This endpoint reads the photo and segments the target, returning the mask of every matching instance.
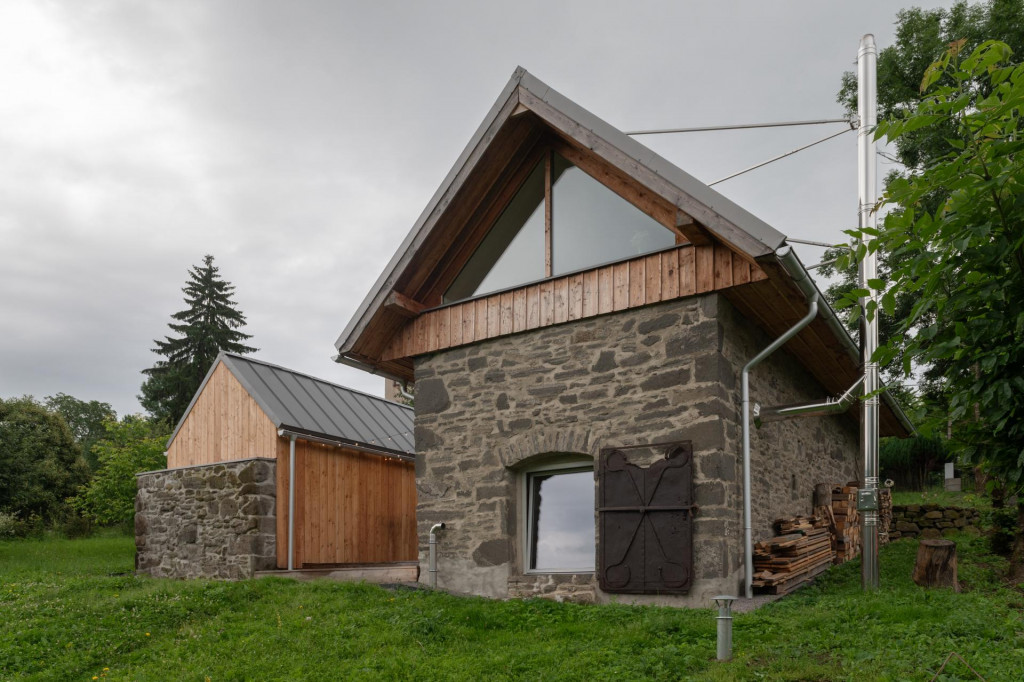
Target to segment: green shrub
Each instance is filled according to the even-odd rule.
[[[1015,506],[994,508],[984,516],[985,525],[991,527],[989,538],[990,548],[993,553],[1002,556],[1009,556],[1011,553],[1017,529],[1017,511]]]
[[[100,467],[89,484],[81,488],[78,496],[72,500],[73,507],[83,516],[103,525],[130,524],[134,518],[134,505],[137,488],[135,475],[140,472],[166,468],[164,449],[167,436],[167,429],[144,418],[128,416],[119,422],[107,422],[107,436],[92,447]]]

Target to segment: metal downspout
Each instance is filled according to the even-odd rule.
[[[803,318],[745,365],[741,373],[742,412],[743,497],[744,549],[745,564],[744,595],[747,599],[752,596],[753,557],[752,546],[750,452],[750,412],[749,373],[753,368],[787,342],[814,319],[818,312],[819,297],[815,294],[810,297],[808,312]]]
[[[289,485],[288,508],[288,558],[287,567],[289,571],[294,570],[294,518],[295,496],[295,453],[296,437],[293,433],[290,438],[289,449]]]

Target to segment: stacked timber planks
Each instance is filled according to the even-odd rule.
[[[785,594],[805,583],[828,568],[832,563],[833,555],[827,521],[819,516],[798,516],[775,521],[777,537],[755,544],[753,560],[755,572],[751,583],[758,592],[770,594]]]
[[[832,513],[834,521],[832,529],[835,538],[836,558],[836,563],[841,564],[858,556],[860,552],[860,518],[857,509],[857,493],[858,489],[856,485],[847,484],[846,486],[835,486],[832,490]]]
[[[893,515],[891,489],[884,487],[879,490],[879,522],[878,530],[880,546],[887,544],[890,540],[890,532],[892,528]]]

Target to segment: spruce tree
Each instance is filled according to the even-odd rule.
[[[142,405],[155,419],[173,426],[180,420],[210,367],[220,351],[242,354],[255,352],[257,349],[244,344],[251,336],[238,330],[245,325],[245,316],[238,310],[232,297],[234,286],[220,278],[218,268],[213,265],[213,256],[205,255],[203,265],[190,267],[188,280],[183,290],[187,308],[173,315],[169,326],[178,336],[155,340],[156,347],[152,350],[162,357],[154,366],[142,372],[148,376],[141,388],[142,394],[139,398]]]

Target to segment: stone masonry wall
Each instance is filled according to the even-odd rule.
[[[740,542],[742,535],[738,413],[739,369],[755,350],[736,366],[741,354],[761,340],[718,294],[710,294],[486,341],[476,345],[419,358],[416,364],[416,420],[418,515],[422,565],[427,561],[426,537],[431,524],[444,521],[448,528],[440,535],[438,585],[452,590],[496,597],[542,595],[575,600],[653,602],[706,607],[714,594],[738,592],[742,576]],[[522,573],[521,469],[559,453],[587,455],[595,459],[603,447],[691,440],[695,452],[694,492],[700,510],[694,521],[694,586],[686,597],[665,597],[603,594],[592,573],[526,575]],[[839,452],[849,446],[850,429],[839,422],[840,435],[830,434],[831,424],[790,428],[757,437],[757,465],[763,473],[754,490],[759,525],[791,510],[805,497],[809,506],[815,481],[846,480],[853,473],[848,461],[856,457],[856,430],[851,453]],[[779,355],[760,366],[767,395],[795,401],[806,395],[817,398],[822,391],[794,361]],[[790,491],[791,473],[799,476],[800,491]],[[795,371],[793,378],[774,375]]]
[[[255,457],[251,459],[142,473],[137,476],[138,489],[135,508],[136,570],[158,577],[242,579],[252,577],[254,571],[274,569],[276,565],[275,460]]]
[[[948,535],[963,532],[981,534],[981,512],[975,509],[956,507],[945,507],[935,504],[925,504],[921,505],[898,505],[893,507],[894,531],[890,531],[890,540],[902,537],[920,537],[924,539],[936,539]]]
[[[778,517],[813,513],[813,491],[816,484],[843,484],[861,479],[862,467],[859,451],[859,430],[856,418],[848,413],[767,422],[751,431],[752,535],[754,542],[775,536],[772,522]],[[725,298],[720,297],[718,318],[723,330],[723,355],[737,379],[728,386],[730,410],[726,416],[726,449],[741,458],[742,447],[740,374],[744,365],[775,339],[745,319]],[[832,395],[784,348],[773,354],[750,372],[750,401],[767,407],[820,400]]]

